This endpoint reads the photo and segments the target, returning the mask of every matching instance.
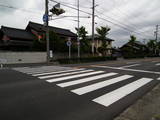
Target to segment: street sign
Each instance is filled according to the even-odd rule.
[[[48,21],[48,17],[45,13],[43,16],[43,22],[47,22]]]
[[[67,41],[67,44],[66,42],[67,46],[71,46],[72,45],[71,41]]]

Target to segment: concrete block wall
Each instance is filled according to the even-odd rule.
[[[4,61],[8,62],[4,64],[11,64],[26,63],[41,63],[46,62],[46,52],[0,52],[0,58],[2,62]]]

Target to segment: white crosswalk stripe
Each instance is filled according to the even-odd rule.
[[[85,93],[91,92],[98,89],[111,85],[116,83],[130,78],[134,76],[128,75],[122,75],[124,76],[117,77],[112,79],[97,83],[87,86],[73,90],[71,90],[72,92],[77,94],[80,95],[87,94]]]
[[[95,70],[84,70],[82,71],[73,72],[67,73],[57,74],[44,76],[39,77],[37,78],[43,79],[50,78],[63,76],[67,75],[71,75],[79,73],[91,72]]]
[[[156,66],[160,66],[160,63],[157,63]]]
[[[107,77],[112,76],[118,74],[116,73],[107,73],[109,74],[104,74],[91,77],[88,77],[86,78],[73,81],[63,83],[59,84],[56,84],[61,87],[66,87],[74,85],[83,83],[95,80]]]
[[[70,67],[66,67],[54,66],[37,66],[33,67],[16,67],[12,69],[23,73],[30,74],[38,74],[42,73],[51,72],[61,71],[64,70],[62,71],[74,69]]]
[[[50,72],[37,74],[33,74],[32,76],[38,76],[47,75],[60,73],[69,72],[76,71],[85,70],[83,69],[73,69],[69,70],[62,71]]]
[[[153,79],[146,78],[142,78],[138,80],[122,87],[111,92],[106,94],[94,99],[93,101],[100,104],[105,106],[107,107],[119,100],[124,97],[138,89],[143,86],[152,81]]]
[[[56,66],[45,66],[43,67],[36,67],[31,68],[27,67],[19,68],[15,68],[15,70],[25,73],[29,74],[40,79],[44,79],[46,82],[50,83],[59,82],[55,84],[62,88],[70,89],[70,90],[73,94],[74,93],[78,95],[86,95],[84,94],[90,95],[89,93],[100,90],[101,89],[106,87],[110,87],[111,85],[116,84],[116,86],[119,86],[122,81],[125,81],[132,78],[134,82],[128,83],[123,86],[119,87],[108,93],[104,93],[91,99],[93,102],[97,103],[106,107],[110,106],[123,98],[144,86],[154,80],[150,78],[143,78],[135,79],[134,81],[134,76],[130,75],[119,75],[118,73],[112,72],[99,71],[91,69],[81,68],[78,69],[66,67],[66,68],[61,67],[57,67],[55,70]],[[74,90],[69,88],[73,86],[74,86]],[[157,78],[157,80],[160,80],[160,78]],[[131,67],[129,66],[123,66],[126,67]],[[77,87],[80,85],[82,87]],[[87,85],[85,84],[83,83],[87,83]],[[139,65],[137,64],[138,65],[133,65],[135,66]],[[159,65],[159,63],[156,64]]]
[[[51,82],[56,82],[60,81],[67,80],[74,78],[83,77],[91,75],[99,74],[100,73],[104,73],[104,71],[95,71],[97,72],[92,72],[80,74],[71,76],[67,76],[53,79],[45,80],[48,82],[53,83]]]

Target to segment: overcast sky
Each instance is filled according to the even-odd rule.
[[[95,18],[95,23],[96,21],[95,27],[104,26],[109,26],[111,29],[108,36],[109,37],[115,40],[114,45],[115,46],[121,46],[127,42],[128,42],[129,38],[131,34],[136,36],[139,41],[145,42],[144,39],[155,39],[154,32],[156,28],[155,27],[158,23],[160,26],[160,0],[95,0],[96,4],[96,8],[95,15],[99,16]],[[42,17],[44,13],[44,6],[45,0],[0,0],[0,14],[1,18],[0,21],[0,25],[25,29],[25,28],[30,20],[31,21],[39,23],[43,23],[42,18]],[[75,32],[75,27],[77,27],[77,21],[76,23],[77,18],[62,18],[64,19],[59,19],[50,21],[50,25],[67,29],[69,29],[74,32]],[[80,9],[87,12],[91,13],[93,11],[91,10],[92,4],[92,0],[79,0],[80,2]],[[89,34],[91,34],[91,28],[92,30],[91,23],[92,18],[81,18],[80,21],[80,26],[85,26]],[[62,6],[61,6],[66,12],[66,13],[62,15],[72,16],[76,16],[78,11]],[[77,0],[63,0],[56,0],[59,2],[64,4],[76,6],[77,4]],[[49,8],[50,8],[57,3],[55,3],[50,1],[49,4]],[[18,9],[13,9],[5,7],[1,7],[5,5],[8,6],[12,6],[16,8]],[[110,21],[114,23],[114,24],[111,23],[100,19],[98,17],[105,19]],[[80,16],[90,16],[88,15],[80,12]]]

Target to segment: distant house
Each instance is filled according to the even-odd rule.
[[[25,49],[25,48],[27,49],[31,47],[33,43],[33,41],[35,38],[33,34],[25,30],[14,28],[7,27],[3,26],[1,26],[0,33],[0,49],[3,50],[12,50],[10,49],[14,50],[14,48],[18,49],[17,48],[21,49],[21,48]]]
[[[29,50],[32,46],[34,42],[34,41],[39,40],[45,40],[45,35],[46,27],[42,24],[35,23],[30,21],[25,30],[21,29],[13,28],[2,26],[1,25],[0,34],[0,50],[15,50],[19,49],[21,51],[25,50]],[[51,31],[58,35],[61,39],[62,40],[66,41],[69,40],[75,40],[77,39],[77,35],[69,30],[68,29],[64,29],[55,27],[49,26],[49,31]]]
[[[44,38],[45,34],[46,28],[43,24],[33,23],[35,22],[29,22],[29,23],[26,28],[26,31],[28,31],[35,35],[35,37],[36,35],[38,39]],[[49,31],[51,31],[55,33],[61,37],[61,39],[67,40],[71,39],[71,40],[73,39],[77,39],[77,35],[74,33],[67,29],[57,28],[58,27],[49,26]]]
[[[95,34],[94,41],[95,49],[96,53],[100,55],[99,50],[98,52],[98,48],[102,46],[102,41],[100,40],[99,39],[98,35]],[[113,46],[112,48],[112,42],[115,40],[108,38],[106,38],[107,51],[106,51],[108,56],[110,56],[112,54],[112,50]],[[90,39],[92,45],[92,36],[87,36],[88,39]]]
[[[146,45],[138,41],[133,41],[135,42],[129,42],[125,44],[120,48],[123,56],[128,58],[133,57],[144,57],[146,55],[147,51],[148,50]]]

